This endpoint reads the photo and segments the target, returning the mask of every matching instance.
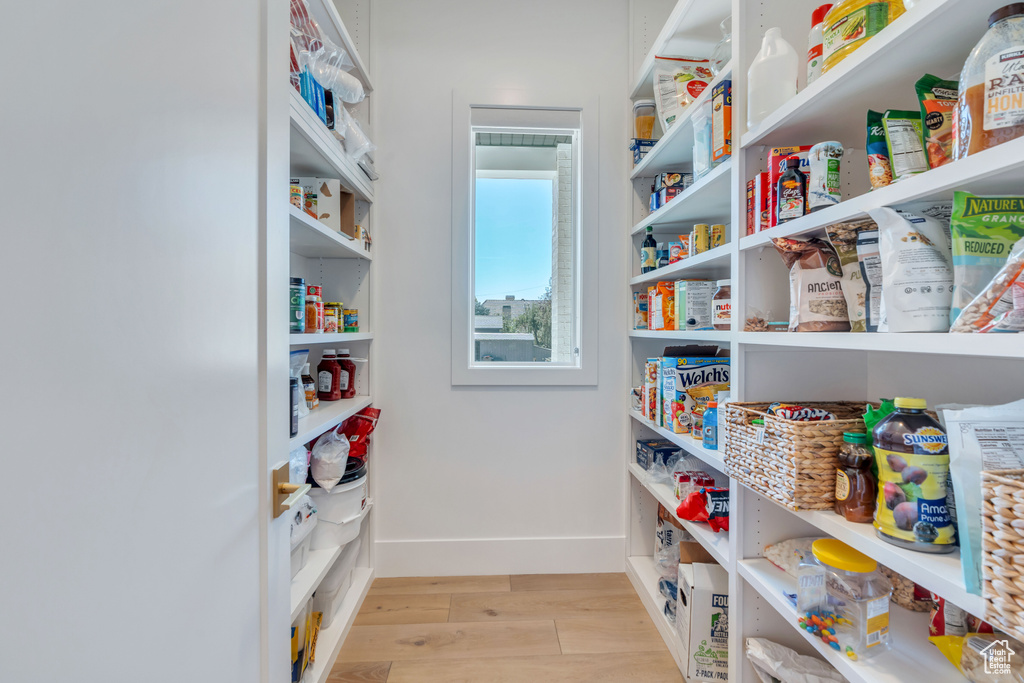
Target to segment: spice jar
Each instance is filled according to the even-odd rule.
[[[301,333],[305,331],[305,286],[303,278],[292,277],[290,280],[290,332],[295,333]]]
[[[314,285],[307,285],[306,290],[306,318],[305,333],[324,333],[324,308],[321,296],[321,287]]]
[[[837,456],[842,466],[836,470],[835,502],[834,510],[848,521],[860,523],[869,523],[873,522],[876,499],[876,481],[870,470],[873,457],[866,445],[866,433],[845,432],[843,436],[844,442]]]
[[[731,280],[727,279],[716,282],[718,288],[713,297],[712,302],[712,317],[714,329],[727,331],[731,329]]]

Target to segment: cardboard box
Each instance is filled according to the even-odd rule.
[[[649,209],[652,213],[660,208],[660,193],[652,190],[650,197],[649,204]]]
[[[679,543],[680,551],[680,564],[705,563],[717,563],[714,558],[697,540],[684,540]]]
[[[665,187],[658,191],[658,201],[659,207],[665,205],[673,199],[684,192],[685,188],[678,186],[671,187]]]
[[[749,180],[746,185],[746,228],[745,235],[754,235],[758,228],[757,222],[755,219],[755,190],[756,180]]]
[[[693,175],[690,173],[683,173],[668,172],[658,174],[655,178],[654,190],[659,192],[663,189],[676,187],[684,189],[687,188],[693,184]]]
[[[658,408],[660,404],[659,398],[660,386],[658,379],[658,374],[659,360],[656,358],[650,358],[646,360],[645,369],[645,406],[644,416],[650,421],[655,423],[660,412]]]
[[[644,330],[648,329],[648,296],[646,292],[633,292],[634,306],[634,329],[639,330]]]
[[[630,142],[630,150],[633,154],[633,165],[636,166],[656,144],[657,140],[639,139],[633,138]]]
[[[660,439],[638,439],[636,442],[636,462],[643,470],[649,470],[656,464],[664,465],[667,459],[674,454],[680,453],[681,449],[676,445],[669,441]]]
[[[731,156],[732,121],[731,80],[722,80],[712,91],[712,144],[711,159],[714,164],[720,163]]]
[[[665,354],[660,363],[661,389],[661,417],[664,428],[676,434],[686,434],[691,432],[695,414],[702,415],[708,403],[717,392],[729,390],[730,374],[730,358],[715,346],[686,346],[666,349]]]
[[[766,172],[761,172],[755,179],[755,194],[754,198],[755,210],[755,227],[757,231],[765,230],[770,227],[769,210],[771,190],[769,182],[769,174]]]
[[[769,205],[769,227],[775,227],[777,223],[777,185],[779,179],[786,169],[786,157],[797,155],[801,160],[800,169],[804,174],[809,174],[809,161],[807,157],[810,146],[773,147],[769,153],[768,163]]]
[[[678,570],[676,628],[681,641],[684,663],[683,674],[688,681],[728,681],[728,572],[716,563],[681,563]]]
[[[714,282],[703,280],[679,280],[674,283],[675,289],[674,301],[676,308],[674,319],[678,330],[685,331],[712,330],[712,300],[716,287]]]
[[[341,189],[340,180],[310,177],[291,178],[291,184],[297,184],[304,188],[311,188],[316,194],[316,211],[318,220],[332,230],[345,234],[351,238],[355,237],[355,196]]]

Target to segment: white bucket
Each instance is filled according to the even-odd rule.
[[[317,517],[322,520],[339,524],[356,516],[365,508],[368,495],[367,478],[365,475],[351,482],[337,485],[329,492],[321,488],[314,488],[309,492],[317,508]]]

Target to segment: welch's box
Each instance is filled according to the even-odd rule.
[[[718,563],[695,563],[691,564],[680,564],[678,569],[676,627],[682,645],[683,673],[687,681],[728,681],[728,574]]]
[[[708,403],[720,392],[730,390],[730,362],[728,351],[714,346],[692,346],[666,348],[660,367],[661,391],[661,417],[664,428],[676,434],[690,433],[695,417],[702,414]]]

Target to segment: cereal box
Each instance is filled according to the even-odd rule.
[[[657,419],[660,414],[659,406],[660,390],[659,373],[660,359],[656,358],[648,358],[645,365],[644,384],[645,396],[644,415],[647,420],[657,423]]]
[[[679,280],[674,283],[675,287],[674,303],[676,308],[674,317],[678,331],[684,331],[713,330],[712,316],[712,300],[716,287],[714,282],[703,280]]]
[[[754,180],[755,231],[767,230],[770,227],[769,212],[770,195],[769,176],[768,172],[761,172]]]
[[[755,220],[755,190],[756,180],[749,180],[746,185],[746,235],[753,235],[757,230],[757,223]]]
[[[731,80],[723,80],[712,90],[712,162],[719,163],[731,157],[732,141],[732,115],[731,111],[732,103]]]
[[[634,329],[639,330],[644,330],[648,329],[648,294],[645,292],[633,292],[634,316]]]

